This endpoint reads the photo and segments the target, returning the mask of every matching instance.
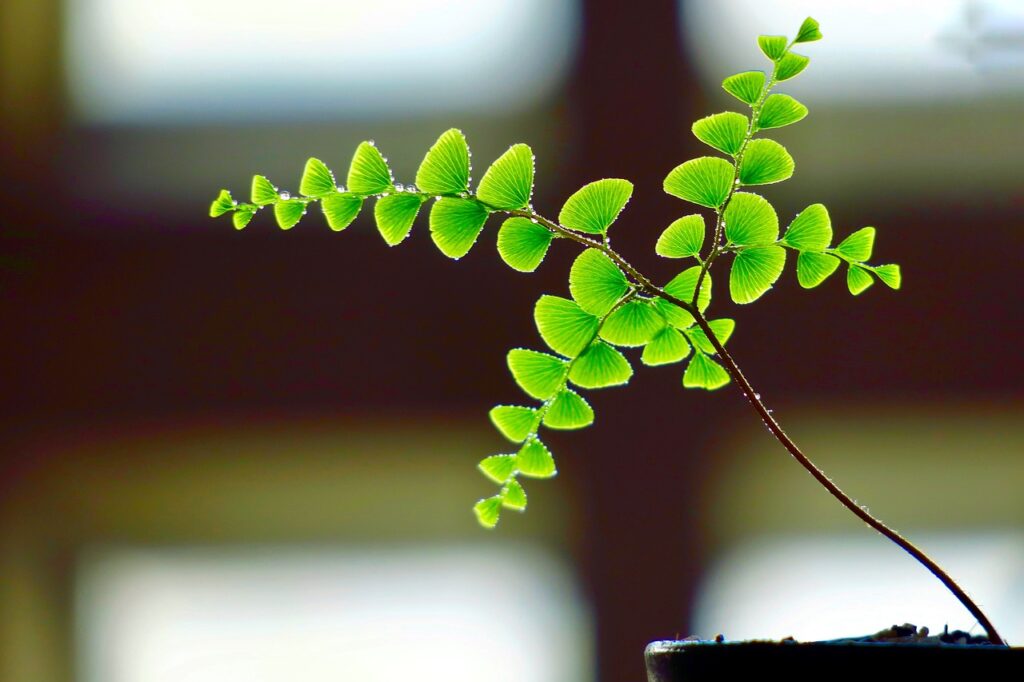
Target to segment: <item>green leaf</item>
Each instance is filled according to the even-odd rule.
[[[331,195],[323,199],[321,203],[321,209],[330,228],[335,231],[341,231],[351,224],[360,212],[363,200],[360,196],[345,193]]]
[[[847,283],[850,293],[857,296],[871,286],[874,282],[868,271],[855,264],[850,264],[848,270]]]
[[[644,348],[641,359],[644,364],[650,366],[656,366],[674,363],[683,360],[690,352],[690,345],[679,331],[670,327],[666,327],[657,333]]]
[[[683,384],[685,388],[703,388],[709,390],[714,390],[729,383],[729,377],[725,369],[705,354],[701,352],[697,352],[689,363],[683,377]]]
[[[375,204],[374,213],[377,226],[382,237],[389,246],[395,246],[404,240],[408,235],[423,202],[423,198],[419,194],[399,193],[379,198]]]
[[[274,213],[276,221],[280,228],[284,230],[288,230],[300,221],[306,210],[306,206],[303,201],[296,199],[278,201],[274,206]]]
[[[789,225],[781,243],[802,251],[823,251],[830,243],[832,239],[832,232],[829,214],[824,205],[817,203],[809,206],[799,213]]]
[[[773,243],[778,239],[779,224],[776,212],[769,202],[759,195],[745,192],[735,192],[724,211],[725,233],[731,243],[744,246],[751,245],[760,245]]]
[[[265,177],[261,175],[254,175],[251,190],[251,201],[258,206],[263,206],[275,203],[281,198],[277,188]]]
[[[804,70],[810,61],[808,57],[792,52],[788,52],[777,64],[776,76],[775,77],[776,82],[781,82],[793,78]]]
[[[545,400],[553,396],[563,385],[565,381],[568,362],[564,360],[548,354],[525,349],[514,349],[508,352],[507,363],[515,381],[528,395],[540,400]]]
[[[479,463],[478,467],[481,472],[494,482],[501,484],[507,481],[514,473],[516,469],[516,455],[504,454],[500,454],[487,457]]]
[[[547,478],[553,476],[557,473],[552,455],[545,445],[538,439],[534,438],[529,440],[522,446],[517,455],[517,468],[522,475],[535,478]]]
[[[603,179],[586,184],[567,199],[559,214],[559,223],[573,230],[594,234],[604,234],[628,202],[632,194],[633,186],[631,182],[621,179]]]
[[[792,124],[801,120],[809,113],[807,107],[792,97],[784,94],[772,94],[767,97],[760,111],[757,123],[758,129],[766,129],[777,128]]]
[[[875,227],[864,227],[851,234],[847,237],[836,247],[835,251],[842,256],[854,262],[863,262],[869,259],[872,253],[875,235]]]
[[[747,71],[730,76],[723,80],[722,86],[724,90],[738,99],[750,105],[756,103],[765,85],[765,74],[760,71]]]
[[[611,309],[628,290],[628,284],[625,276],[619,268],[606,254],[595,248],[589,248],[581,253],[575,260],[570,271],[569,284],[571,294],[582,309],[594,315],[603,316]]]
[[[779,60],[786,52],[788,42],[786,36],[773,36],[763,35],[758,37],[757,41],[761,50],[770,60],[775,61]]]
[[[600,336],[605,340],[618,346],[643,346],[659,331],[666,326],[666,321],[651,301],[633,299],[627,302],[608,316],[600,330]]]
[[[735,168],[731,163],[723,159],[712,157],[702,157],[685,162],[673,169],[664,180],[663,189],[669,194],[693,203],[710,208],[718,208],[729,195],[733,185]]]
[[[458,194],[468,190],[469,168],[469,150],[465,137],[460,130],[452,128],[442,134],[427,153],[416,174],[415,183],[422,192],[435,195],[448,194]]]
[[[897,290],[901,288],[901,273],[900,266],[895,264],[887,264],[875,267],[873,271],[880,280],[892,289]]]
[[[694,122],[691,129],[694,134],[698,139],[712,147],[727,154],[735,156],[741,147],[747,133],[749,122],[746,116],[733,112],[723,112],[706,117]]]
[[[503,500],[503,507],[509,509],[516,511],[522,511],[526,509],[527,503],[527,498],[524,489],[517,480],[513,479],[506,483],[502,489],[500,494]]]
[[[488,528],[493,528],[498,524],[503,503],[503,499],[501,494],[487,498],[482,499],[475,504],[473,509],[477,519],[481,526]]]
[[[477,191],[477,197],[483,202],[497,209],[508,210],[520,209],[528,205],[532,194],[534,171],[533,155],[531,150],[526,144],[516,144],[511,147],[488,168],[480,182]]]
[[[535,431],[537,419],[537,410],[533,408],[517,406],[500,405],[490,409],[489,416],[493,424],[505,437],[514,442],[523,442],[527,436]]]
[[[688,302],[693,300],[701,267],[694,266],[684,271],[671,280],[664,288],[666,292],[679,299]],[[659,298],[659,308],[670,324],[678,328],[684,328],[692,325],[694,321],[691,315],[684,310]],[[697,302],[698,309],[704,311],[710,305],[712,288],[712,280],[710,272],[705,274]]]
[[[596,341],[575,360],[570,368],[569,380],[583,388],[593,389],[626,384],[633,375],[633,370],[625,356],[619,351],[603,341]]]
[[[658,255],[669,258],[676,258],[695,257],[699,256],[705,236],[706,228],[703,216],[696,214],[691,214],[676,220],[661,234],[654,249]]]
[[[723,346],[727,343],[735,328],[735,321],[731,319],[724,319],[709,320],[708,324],[715,336]],[[717,350],[702,329],[695,327],[687,331],[691,340],[698,349],[704,353],[713,354],[717,352]]]
[[[772,245],[744,249],[737,254],[730,270],[730,293],[734,302],[742,304],[753,302],[765,293],[778,279],[784,268],[786,253],[781,246]]]
[[[748,144],[743,156],[739,177],[740,182],[745,185],[754,185],[776,183],[784,180],[792,176],[795,164],[792,158],[782,145],[770,139],[755,139]]]
[[[235,203],[229,191],[225,189],[222,189],[216,199],[212,202],[209,213],[210,217],[214,218],[219,217],[224,214],[235,210]]]
[[[597,317],[586,312],[575,302],[561,297],[545,295],[538,300],[534,310],[535,323],[541,336],[550,348],[569,358],[575,357],[587,347],[595,337],[600,323]]]
[[[361,142],[357,148],[351,162],[347,179],[348,191],[354,193],[362,195],[371,195],[393,190],[393,181],[389,167],[380,152],[372,142]]]
[[[840,263],[839,259],[831,255],[804,251],[799,254],[797,262],[797,276],[800,286],[808,289],[818,286],[836,270]]]
[[[822,35],[819,29],[819,23],[811,17],[807,17],[802,24],[794,41],[796,43],[812,42],[821,39]]]
[[[470,199],[449,198],[445,196],[433,205],[429,218],[429,225],[432,239],[441,252],[448,257],[457,259],[467,254],[477,239],[489,214],[486,208],[478,202]]]
[[[545,257],[553,237],[552,231],[523,217],[512,217],[505,220],[498,232],[497,247],[500,257],[512,268],[521,272],[534,272]]]
[[[247,226],[255,214],[255,210],[248,208],[239,208],[232,214],[232,219],[234,226],[237,230],[240,230]]]
[[[323,162],[315,158],[309,158],[306,163],[299,190],[301,194],[311,197],[320,197],[337,192],[337,185],[332,172]]]
[[[581,396],[569,389],[565,389],[558,393],[550,404],[542,422],[547,428],[567,430],[583,428],[592,424],[594,420],[594,413],[592,408]]]

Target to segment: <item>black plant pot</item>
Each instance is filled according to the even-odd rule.
[[[788,682],[851,680],[870,682],[924,680],[928,681],[1011,680],[1024,680],[1024,648],[983,645],[919,644],[863,642],[748,642],[656,641],[647,646],[645,657],[649,682],[690,682],[779,679]]]

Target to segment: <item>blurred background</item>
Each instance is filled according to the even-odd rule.
[[[538,156],[536,207],[550,216],[580,184],[602,177],[629,177],[637,190],[615,230],[615,245],[643,270],[666,282],[679,267],[653,255],[655,237],[686,208],[660,190],[663,177],[675,164],[706,152],[688,131],[695,118],[739,105],[718,88],[724,75],[765,66],[754,36],[793,32],[808,13],[819,19],[826,40],[804,46],[812,66],[783,88],[811,107],[807,120],[777,133],[798,162],[793,181],[763,189],[786,220],[809,203],[825,202],[840,237],[866,224],[880,228],[874,261],[902,263],[905,287],[897,294],[879,285],[852,300],[839,277],[804,293],[791,272],[756,306],[740,309],[719,296],[714,313],[739,319],[732,352],[791,434],[853,496],[936,555],[964,583],[1010,640],[1024,641],[1024,445],[1019,278],[1023,233],[1024,3],[1011,0],[653,1],[630,5],[610,0],[290,0],[5,0],[0,7],[0,282],[3,395],[0,445],[0,679],[13,681],[429,680],[601,681],[642,679],[642,649],[649,640],[687,636],[822,638],[866,633],[897,623],[979,629],[929,575],[834,504],[767,434],[733,387],[709,394],[682,391],[679,368],[638,368],[629,388],[589,394],[598,418],[593,429],[549,436],[561,476],[529,486],[531,509],[488,534],[477,527],[469,508],[494,487],[474,470],[478,459],[506,448],[485,417],[491,405],[520,399],[503,361],[511,346],[539,347],[530,312],[540,293],[564,294],[573,248],[556,248],[536,275],[523,276],[498,263],[490,228],[470,255],[454,264],[436,252],[421,219],[408,242],[388,250],[367,213],[338,235],[314,213],[285,233],[263,212],[243,233],[205,216],[221,186],[245,197],[254,171],[294,192],[306,157],[317,155],[342,174],[357,142],[373,137],[406,182],[439,132],[455,125],[467,132],[479,172],[512,142],[528,142]]]

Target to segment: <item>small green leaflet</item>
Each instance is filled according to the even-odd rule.
[[[277,223],[281,229],[285,230],[289,229],[299,222],[306,211],[306,206],[304,201],[296,199],[278,201],[274,206],[274,213]]]
[[[708,324],[715,336],[723,346],[727,343],[735,328],[735,323],[733,319],[722,319],[710,320]],[[704,353],[713,354],[717,352],[717,350],[702,329],[698,327],[694,327],[686,332],[690,339],[697,348]]]
[[[724,159],[712,157],[702,157],[685,162],[673,169],[664,180],[663,189],[669,194],[693,203],[710,208],[718,208],[726,199],[732,189],[735,171],[735,166]]]
[[[330,228],[334,231],[341,231],[351,224],[360,212],[363,200],[360,196],[344,193],[346,194],[335,194],[325,197],[321,202],[321,209]]]
[[[773,245],[747,248],[737,253],[730,272],[730,293],[733,301],[742,304],[753,302],[762,296],[778,279],[784,268],[786,253],[781,246]]]
[[[797,262],[797,276],[800,286],[809,289],[817,286],[830,276],[838,267],[840,263],[839,259],[828,254],[809,252],[805,251],[799,254]]]
[[[516,469],[516,455],[504,454],[500,454],[487,457],[479,463],[478,467],[488,478],[497,483],[501,484],[508,480],[514,473]]]
[[[261,175],[254,175],[251,190],[251,201],[258,206],[263,206],[275,203],[281,198],[276,187],[265,177]]]
[[[534,311],[535,323],[542,338],[550,348],[569,358],[575,357],[589,345],[595,337],[600,323],[598,318],[586,312],[575,302],[561,297],[544,295],[536,303]]]
[[[832,239],[832,232],[829,214],[824,205],[817,203],[809,206],[799,213],[790,224],[781,242],[786,245],[801,251],[823,251],[830,243]]]
[[[465,138],[460,130],[453,128],[443,133],[427,153],[416,174],[415,183],[422,192],[433,195],[458,194],[468,190],[469,168],[469,149]]]
[[[628,284],[625,276],[616,264],[605,254],[595,248],[589,248],[581,253],[575,260],[570,270],[569,285],[572,296],[583,310],[593,315],[603,316],[628,292]]]
[[[676,298],[688,302],[693,300],[701,268],[700,266],[694,266],[682,272],[665,285],[664,290]],[[701,286],[701,291],[697,301],[697,308],[703,312],[709,305],[711,300],[712,282],[711,273],[707,271]],[[692,318],[689,314],[675,306],[672,306],[686,315],[692,325]],[[675,326],[681,326],[669,320]]]
[[[372,142],[361,142],[357,148],[351,162],[347,179],[348,191],[359,195],[371,195],[393,190],[393,183],[389,167],[380,152]]]
[[[513,479],[508,481],[502,489],[500,494],[502,498],[504,508],[516,511],[525,511],[527,504],[527,498],[525,492],[518,480]]]
[[[876,266],[873,270],[878,278],[891,288],[897,291],[901,286],[901,273],[900,266],[895,264],[885,264],[887,265]]]
[[[770,60],[775,61],[779,60],[786,52],[788,42],[786,36],[773,36],[763,35],[758,37],[757,41],[761,50]]]
[[[528,395],[539,400],[546,400],[552,397],[565,383],[567,365],[566,361],[548,354],[525,349],[514,349],[508,352],[507,363],[515,381]]]
[[[503,503],[503,499],[500,494],[488,498],[482,499],[474,505],[474,512],[480,525],[489,528],[493,528],[498,524]]]
[[[802,24],[794,41],[796,43],[812,42],[821,39],[822,35],[819,28],[819,23],[811,17],[807,17]]]
[[[736,192],[732,196],[724,212],[725,232],[728,239],[731,243],[743,246],[760,245],[773,243],[778,239],[779,226],[777,214],[769,202],[759,195],[745,192]]]
[[[570,229],[591,234],[604,234],[620,213],[632,195],[633,185],[629,181],[621,179],[602,179],[585,185],[567,199],[559,214],[559,223]]]
[[[552,231],[523,217],[512,217],[505,220],[498,232],[497,241],[497,247],[500,257],[512,268],[521,272],[533,272],[544,259],[553,237]]]
[[[696,214],[691,214],[678,219],[671,223],[659,237],[655,246],[655,250],[658,255],[669,258],[698,257],[706,234],[706,228],[703,216]]]
[[[793,78],[804,70],[810,61],[808,57],[792,52],[788,52],[777,64],[777,68],[775,80],[781,82]]]
[[[402,242],[408,235],[423,202],[423,198],[420,194],[396,193],[378,199],[374,208],[374,213],[377,226],[382,237],[389,246],[394,246]]]
[[[569,389],[564,389],[555,396],[543,418],[544,425],[549,428],[567,430],[583,428],[592,424],[594,420],[594,413],[592,408],[581,396]]]
[[[859,295],[873,284],[874,280],[866,270],[857,265],[851,263],[849,266],[847,281],[849,291],[854,295]]]
[[[875,227],[864,227],[851,234],[838,244],[835,250],[835,252],[849,260],[856,262],[862,262],[866,261],[871,257],[875,235]]]
[[[532,194],[534,174],[533,153],[526,144],[516,144],[511,147],[490,166],[479,183],[476,195],[479,200],[492,207],[503,210],[514,210],[526,207]]]
[[[628,361],[623,354],[604,341],[596,341],[573,362],[569,374],[569,380],[576,385],[584,388],[593,389],[626,384],[633,375],[633,370]]]
[[[760,111],[757,123],[758,129],[767,129],[783,127],[797,122],[806,117],[808,110],[806,106],[788,95],[782,94],[771,94],[766,99]]]
[[[490,410],[489,417],[497,429],[509,440],[515,442],[523,442],[527,436],[534,432],[537,424],[537,410],[533,408],[517,406],[498,405]]]
[[[748,144],[744,153],[739,175],[740,182],[745,185],[771,184],[785,180],[792,176],[795,164],[791,156],[781,144],[769,139],[755,139]]]
[[[712,147],[734,157],[741,147],[746,135],[749,123],[747,117],[741,114],[733,112],[723,112],[700,119],[692,125],[692,132],[698,139]]]
[[[516,467],[522,475],[535,478],[547,478],[553,476],[557,473],[552,455],[545,445],[538,439],[534,438],[527,441],[518,452]]]
[[[625,303],[609,315],[600,329],[600,337],[614,345],[632,347],[645,345],[659,331],[667,325],[666,320],[658,311],[652,301],[634,299]]]
[[[477,239],[489,214],[486,208],[478,202],[470,199],[449,198],[445,196],[433,205],[429,218],[429,225],[432,239],[442,253],[450,258],[460,258],[468,253]]]
[[[714,390],[728,384],[729,378],[727,371],[705,354],[701,352],[697,352],[689,363],[683,377],[683,384],[685,388],[703,388],[709,390]]]
[[[248,208],[239,208],[232,214],[232,219],[234,226],[237,230],[243,229],[251,220],[255,213],[254,209]]]
[[[690,352],[690,345],[686,340],[681,332],[671,327],[666,327],[657,333],[644,348],[641,359],[644,364],[650,366],[656,366],[674,363],[685,359]]]
[[[760,96],[765,84],[765,74],[760,71],[747,71],[730,76],[723,80],[722,86],[724,90],[738,99],[750,105],[754,104]]]
[[[332,172],[323,162],[315,158],[308,158],[300,183],[300,194],[311,197],[321,197],[337,192],[337,186]]]
[[[222,189],[215,200],[212,202],[209,213],[210,217],[215,218],[235,210],[235,204],[231,194],[228,190]]]

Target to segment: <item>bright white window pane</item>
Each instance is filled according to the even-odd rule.
[[[866,531],[863,538],[818,538],[764,539],[737,546],[712,565],[700,591],[694,618],[695,634],[709,638],[720,632],[729,639],[782,638],[788,636],[804,641],[863,635],[906,622],[938,632],[945,626],[981,634],[970,615],[934,577],[896,547]],[[979,603],[1004,637],[1012,642],[1024,641],[1024,535],[995,533],[914,537]]]
[[[564,80],[576,44],[578,0],[288,0],[68,0],[66,10],[68,77],[72,98],[79,115],[88,122],[202,121],[247,118],[400,116],[453,111],[489,112],[530,106]]]
[[[76,580],[78,678],[84,682],[296,682],[392,682],[399,680],[462,682],[580,682],[593,678],[590,623],[568,566],[547,552],[525,547],[479,547],[305,552],[294,550],[114,550],[86,558]]]
[[[860,0],[831,0],[826,3],[809,3],[804,0],[686,0],[682,5],[683,28],[694,59],[709,88],[717,90],[722,78],[732,73],[770,66],[755,46],[757,34],[793,35],[808,13],[821,22],[824,41],[796,46],[795,50],[811,57],[813,67],[780,88],[795,95],[812,92],[818,102],[827,97],[866,103],[889,100],[961,100],[980,95],[1024,92],[1024,3],[1016,0],[888,0],[879,3]]]

